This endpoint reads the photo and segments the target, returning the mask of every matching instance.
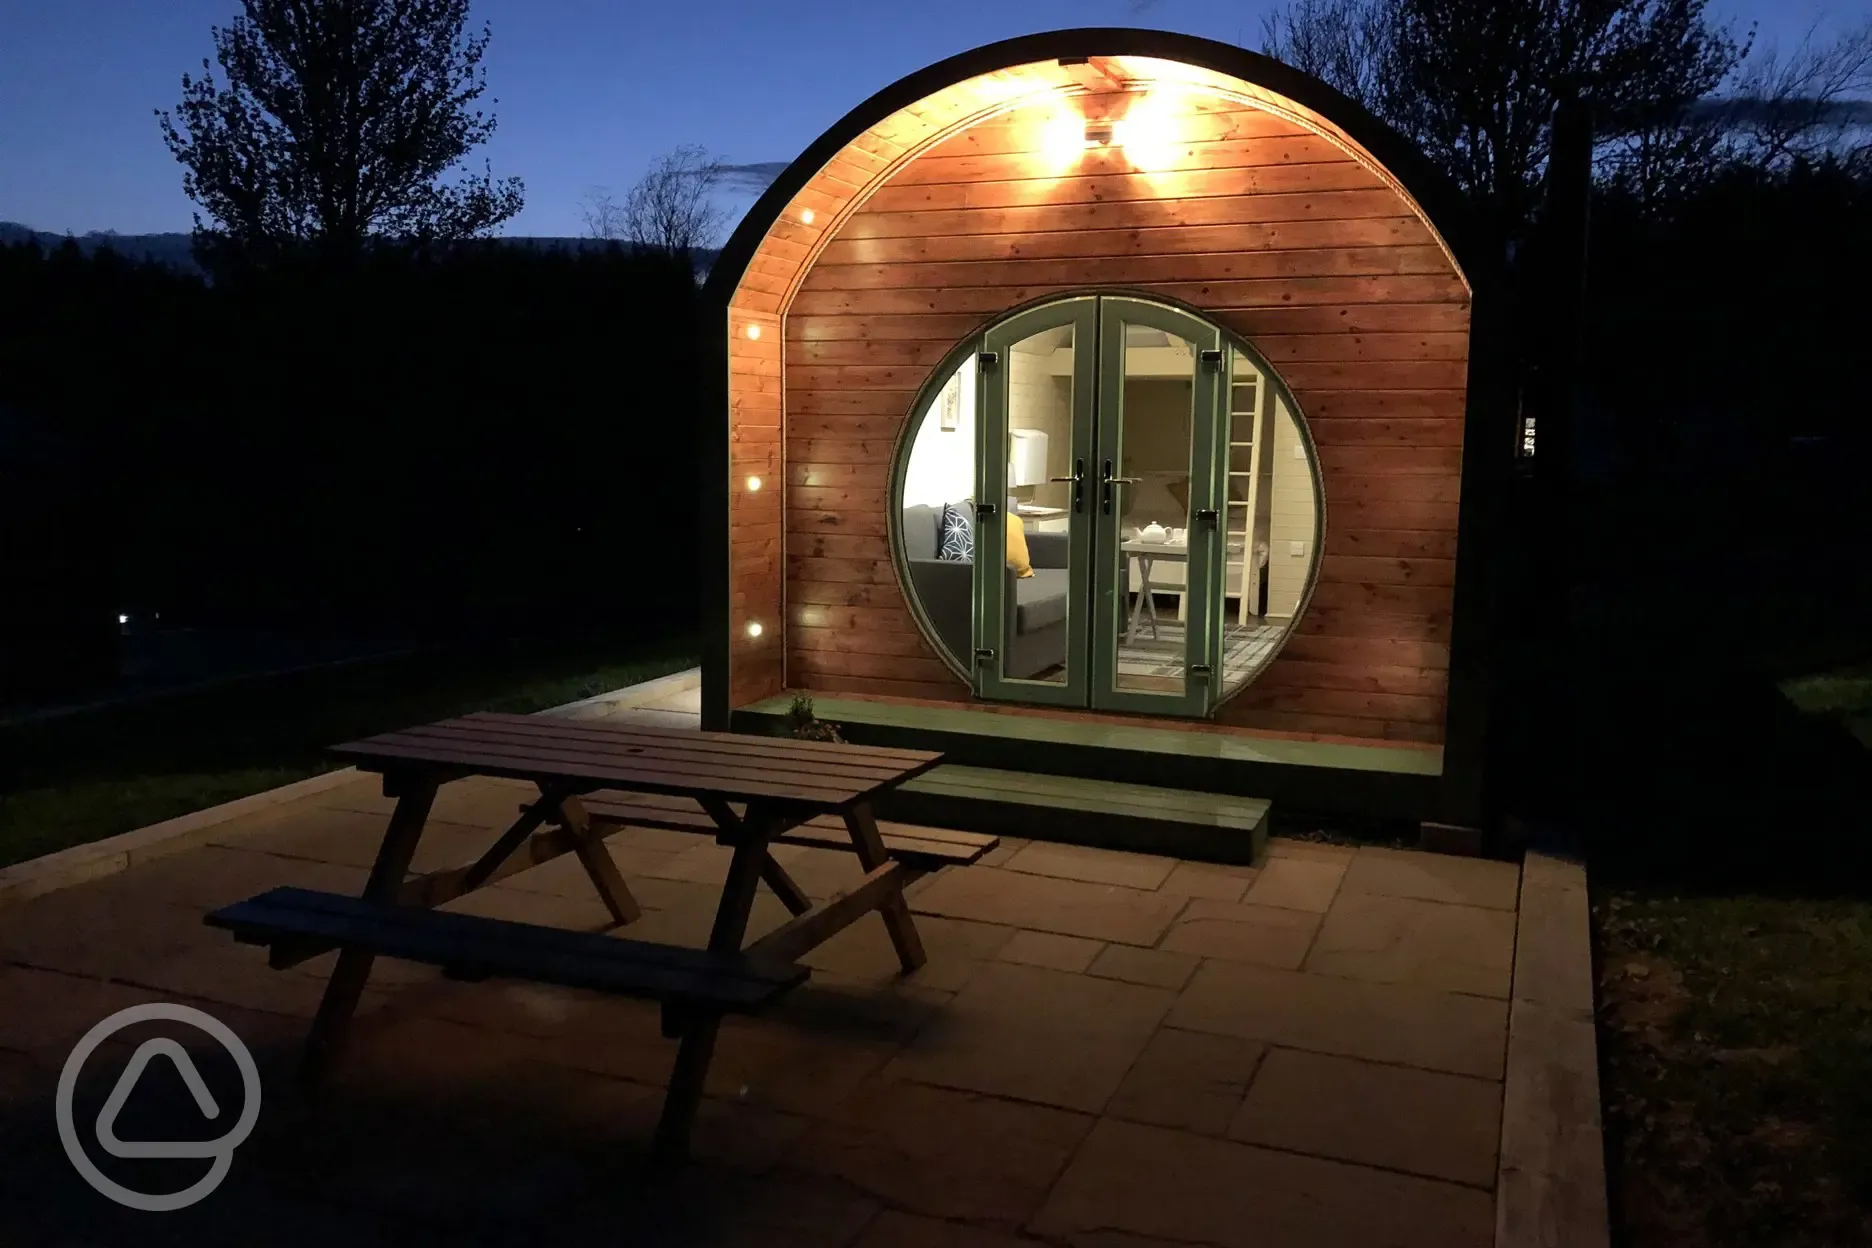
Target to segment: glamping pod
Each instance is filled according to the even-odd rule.
[[[1475,285],[1455,199],[1405,143],[1324,84],[1241,48],[1160,32],[1078,29],[1005,41],[947,60],[894,84],[847,115],[789,168],[742,222],[708,279],[712,364],[704,533],[710,565],[703,709],[707,726],[776,731],[800,693],[853,741],[943,749],[951,762],[905,791],[898,816],[993,831],[1036,830],[1035,806],[1072,809],[1075,835],[1173,851],[1247,858],[1265,833],[1268,804],[1313,815],[1480,822],[1486,528],[1472,515],[1513,442],[1507,430],[1476,454],[1480,388],[1472,377]]]

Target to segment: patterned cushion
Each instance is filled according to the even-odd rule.
[[[970,518],[962,507],[952,504],[944,504],[939,529],[938,558],[947,561],[973,562],[973,536]]]

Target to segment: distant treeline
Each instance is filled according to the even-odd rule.
[[[342,272],[310,265],[224,278],[216,284],[104,252],[29,243],[0,248],[0,563],[13,657],[132,609],[164,610],[166,621],[282,625],[426,636],[580,626],[642,632],[648,624],[690,627],[697,594],[697,286],[688,262],[616,248],[572,252],[475,243],[424,257],[384,252]]]

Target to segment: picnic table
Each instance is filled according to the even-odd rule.
[[[879,913],[904,971],[916,970],[927,958],[902,889],[920,873],[977,860],[996,845],[995,837],[878,824],[871,811],[876,796],[936,766],[938,753],[486,712],[334,746],[332,753],[382,777],[384,794],[396,802],[361,898],[281,887],[206,916],[246,943],[269,945],[271,966],[288,968],[337,947],[339,956],[307,1039],[301,1076],[315,1083],[331,1068],[377,955],[433,964],[454,978],[515,977],[659,1000],[664,1034],[680,1042],[654,1144],[659,1160],[683,1157],[724,1012],[756,1011],[808,978],[798,958],[866,914]],[[700,950],[435,910],[441,904],[566,853],[574,854],[617,925],[628,925],[642,913],[603,841],[629,826],[655,826],[707,833],[734,850],[707,947]],[[473,775],[527,780],[540,792],[475,863],[413,876],[409,867],[441,784]],[[852,851],[866,873],[856,885],[814,904],[769,852],[778,841]],[[794,917],[752,944],[744,944],[755,891],[764,881]]]

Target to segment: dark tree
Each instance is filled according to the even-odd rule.
[[[1506,241],[1520,234],[1539,199],[1556,103],[1576,91],[1591,98],[1602,138],[1648,134],[1649,178],[1656,179],[1667,156],[1679,161],[1687,148],[1675,131],[1694,103],[1720,86],[1746,55],[1747,47],[1706,17],[1707,0],[1534,0],[1509,4],[1494,0],[1296,0],[1264,22],[1264,50],[1350,94],[1414,141],[1479,203],[1494,234]]]
[[[309,242],[328,255],[355,255],[372,237],[416,244],[480,237],[521,211],[524,191],[518,178],[495,181],[490,170],[475,174],[461,166],[465,156],[492,136],[497,122],[474,106],[487,89],[482,63],[490,35],[464,36],[470,0],[243,0],[243,15],[212,33],[225,86],[217,83],[205,59],[201,78],[183,76],[183,98],[176,115],[158,110],[165,140],[185,169],[184,189],[208,216],[196,215],[197,241],[210,255],[226,247],[247,258],[265,258]]]

